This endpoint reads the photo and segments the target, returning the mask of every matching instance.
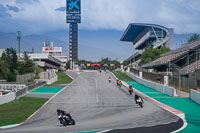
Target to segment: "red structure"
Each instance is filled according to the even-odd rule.
[[[97,67],[95,66],[100,67],[101,67],[101,64],[91,64],[91,67]]]

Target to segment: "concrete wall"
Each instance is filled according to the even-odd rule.
[[[23,85],[20,89],[16,89],[12,90],[15,92],[11,92],[5,95],[0,96],[0,105],[6,103],[10,102],[16,99],[21,97],[22,96],[23,96],[29,91],[42,85],[46,84],[46,82],[37,82],[39,83],[35,83],[28,86]],[[12,84],[8,84],[6,85],[12,86]],[[5,91],[7,91],[6,89]]]
[[[170,96],[174,96],[174,89],[171,87],[166,86],[152,82],[138,77],[130,73],[126,72],[126,74],[137,82],[143,85],[156,90],[161,92]]]
[[[16,94],[17,93],[13,92],[11,93],[5,94],[7,95],[0,96],[0,105],[6,103],[10,102],[14,100],[15,100]]]
[[[191,89],[190,93],[190,97],[191,99],[199,104],[200,104],[200,92],[195,90]]]
[[[57,81],[58,79],[58,78],[55,72],[57,71],[54,69],[49,69],[45,72],[40,73],[40,80],[38,81],[46,81],[46,82],[48,85],[53,83]]]
[[[20,90],[26,87],[26,85],[24,84],[0,84],[0,90],[3,91],[10,91],[8,92]]]
[[[27,82],[29,80],[33,80],[35,76],[35,74],[33,73],[26,73],[28,74],[18,75],[16,77],[16,81],[19,82]]]

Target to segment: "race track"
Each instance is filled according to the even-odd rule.
[[[150,101],[144,100],[144,108],[140,108],[134,101],[134,95],[132,96],[129,95],[126,87],[119,88],[116,86],[115,81],[112,76],[112,83],[108,83],[108,78],[110,74],[104,72],[100,73],[96,71],[90,72],[83,72],[79,74],[69,74],[75,79],[72,84],[67,87],[47,104],[44,106],[34,115],[23,124],[17,127],[9,129],[0,130],[0,132],[9,133],[57,133],[78,132],[89,131],[112,130],[108,132],[123,132],[123,133],[136,131],[134,132],[170,132],[176,130],[182,126],[179,118],[176,116],[162,109]],[[57,108],[63,109],[71,113],[72,117],[76,120],[76,126],[69,126],[65,127],[59,124],[56,113]],[[113,130],[115,129],[121,129],[119,130]]]

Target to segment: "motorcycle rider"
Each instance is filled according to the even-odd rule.
[[[66,115],[66,111],[60,110],[62,109],[57,109],[58,119],[64,118],[67,119],[69,117]]]
[[[116,82],[117,86],[119,86],[119,79],[117,79]]]
[[[129,86],[129,92],[131,96],[133,92],[133,88],[131,84]]]
[[[141,103],[144,103],[142,98],[136,94],[135,94],[135,102],[136,102],[136,104],[139,104],[140,105],[139,103],[141,102]],[[143,107],[141,106],[141,107]],[[142,105],[142,104],[141,104]]]
[[[66,111],[64,111],[58,108],[57,111],[58,119],[60,122],[60,124],[63,124],[63,121],[60,120],[64,119],[68,124],[72,125],[75,125],[75,122],[72,118],[70,114],[71,113],[66,113]]]
[[[111,77],[108,78],[109,83],[111,83]]]
[[[122,82],[123,81],[119,80],[119,87],[123,86],[122,85]]]

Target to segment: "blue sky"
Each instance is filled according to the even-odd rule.
[[[153,23],[163,25],[167,27],[174,28],[176,33],[180,34],[185,33],[200,33],[200,20],[199,16],[200,12],[200,0],[82,0],[82,22],[79,28],[89,30],[110,29],[115,30],[124,31],[128,24],[132,22],[136,23],[140,22],[147,23]],[[0,25],[1,31],[11,31],[15,32],[17,28],[18,29],[23,31],[28,34],[29,33],[39,33],[57,30],[66,29],[65,8],[66,0],[0,0]]]
[[[92,32],[93,30],[96,34],[99,31],[110,31],[105,35],[109,36],[103,40],[109,42],[109,37],[116,41],[110,42],[111,43],[117,43],[126,46],[125,49],[130,49],[131,44],[124,44],[124,42],[119,42],[119,38],[115,38],[117,33],[123,34],[124,29],[125,30],[129,23],[152,23],[162,25],[169,28],[174,28],[174,32],[177,34],[194,33],[200,33],[200,16],[199,18],[200,10],[200,0],[82,0],[81,3],[82,22],[79,26],[80,30],[83,30],[86,34],[88,33],[84,31]],[[0,0],[0,32],[15,32],[19,30],[23,32],[23,34],[42,34],[62,30],[68,30],[68,26],[66,23],[66,17],[65,8],[66,0]],[[86,45],[92,45],[95,47],[99,47],[93,43],[96,41],[102,41],[101,34],[105,34],[105,32],[99,32],[99,39],[97,36],[94,41],[94,39],[90,37],[86,36],[88,40]],[[102,44],[102,48],[107,46]]]

